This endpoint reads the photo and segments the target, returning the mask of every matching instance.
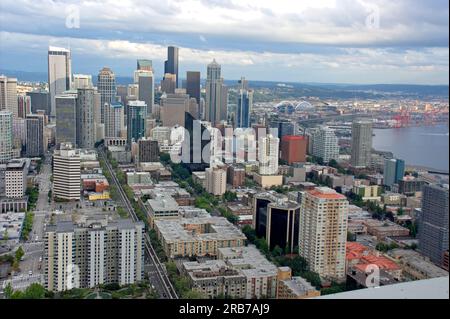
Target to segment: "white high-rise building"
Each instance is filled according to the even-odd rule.
[[[105,105],[105,137],[108,138],[123,137],[124,133],[124,106],[120,103],[110,103],[107,105]]]
[[[259,170],[259,175],[274,175],[278,174],[279,149],[279,138],[270,134],[266,136],[259,139],[258,148]]]
[[[352,125],[352,138],[351,161],[351,165],[354,167],[369,167],[371,163],[372,141],[372,131],[373,121],[371,120],[361,119],[363,120],[355,120]]]
[[[205,182],[205,187],[207,192],[216,196],[220,196],[224,194],[226,191],[226,170],[221,168],[215,167],[213,168],[208,168],[204,171],[206,172],[205,177],[206,175]]]
[[[312,155],[316,157],[321,158],[324,162],[328,162],[332,159],[338,160],[339,156],[339,148],[338,139],[336,136],[334,131],[328,127],[324,126],[319,127],[321,128],[311,130],[310,142],[312,150]]]
[[[327,187],[318,187],[314,189],[305,192],[301,201],[299,241],[299,252],[302,257],[306,259],[311,270],[317,273],[324,279],[339,281],[346,280],[345,263],[347,235],[348,201],[345,196]]]
[[[17,84],[17,78],[11,78],[1,75],[0,78],[0,111],[4,110],[9,111],[13,113],[14,118],[18,118],[18,107]]]
[[[13,156],[13,116],[12,112],[8,111],[0,111],[0,163],[7,163]]]
[[[67,49],[50,46],[48,50],[48,81],[50,96],[50,102],[51,106],[50,110],[50,116],[55,118],[56,114],[56,108],[55,99],[56,95],[63,93],[65,91],[70,90],[71,86],[71,52]]]
[[[77,225],[71,222],[63,221],[56,224],[47,226],[45,233],[44,267],[45,271],[44,279],[46,288],[50,291],[64,291],[73,288],[92,288],[102,284],[116,283],[123,285],[133,284],[143,280],[144,252],[144,225],[141,221],[136,223],[126,219],[110,222],[106,218],[86,220],[86,221]]]
[[[61,144],[60,150],[56,150],[54,153],[53,160],[54,165],[53,168],[53,195],[56,197],[67,200],[79,200],[80,198],[81,175],[80,170],[80,157],[79,150],[73,148],[71,144]]]
[[[93,88],[92,77],[91,75],[81,74],[73,74],[73,80],[71,89],[74,90],[88,88]]]

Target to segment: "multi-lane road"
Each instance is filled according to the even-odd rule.
[[[151,284],[159,294],[160,298],[169,299],[177,299],[178,297],[174,288],[168,277],[166,270],[162,263],[160,261],[152,245],[147,232],[145,235],[145,243],[146,259],[149,262],[145,268],[149,277],[149,280]],[[128,212],[130,217],[135,221],[139,220],[132,206],[115,174],[114,170],[108,161],[103,149],[99,148],[99,154],[103,159],[110,174],[113,182],[117,188],[122,202]]]

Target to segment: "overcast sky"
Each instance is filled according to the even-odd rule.
[[[449,0],[183,0],[107,0],[103,1],[85,0],[81,1],[61,0],[0,0],[0,69],[47,72],[47,50],[49,45],[71,47],[73,60],[72,72],[95,74],[104,66],[110,66],[119,76],[131,76],[138,58],[152,59],[157,76],[162,76],[167,45],[180,46],[180,77],[184,78],[185,70],[200,70],[204,78],[207,64],[214,58],[222,65],[223,76],[227,79],[237,79],[244,76],[251,80],[340,83],[382,83],[449,84]]]

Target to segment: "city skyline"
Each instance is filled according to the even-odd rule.
[[[45,9],[45,4],[24,4],[20,1],[3,1],[0,16],[3,22],[0,34],[3,49],[0,54],[1,66],[9,70],[43,72],[46,68],[45,54],[49,45],[71,47],[74,72],[95,74],[104,66],[110,66],[118,76],[129,76],[135,68],[136,59],[152,59],[156,77],[162,77],[168,45],[179,46],[179,74],[182,79],[187,71],[197,70],[206,75],[206,66],[214,57],[223,67],[224,79],[238,79],[243,75],[250,80],[331,83],[357,83],[448,84],[448,2],[434,0],[432,4],[404,1],[391,4],[383,0],[373,1],[330,1],[291,3],[285,1],[277,5],[264,0],[252,5],[249,1],[216,1],[212,3],[193,1],[172,1],[146,4],[130,0],[119,4],[111,2],[104,5],[63,1]],[[31,29],[28,17],[26,26],[18,22],[25,13],[41,17],[38,30]],[[233,22],[226,28],[226,18]],[[252,12],[252,17],[246,17],[246,13]],[[140,10],[131,12],[138,5]],[[23,6],[28,10],[17,10]]]

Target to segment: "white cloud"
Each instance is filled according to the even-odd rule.
[[[401,51],[389,49],[361,48],[351,48],[341,49],[332,54],[290,53],[282,53],[227,50],[203,50],[184,47],[180,47],[179,57],[182,64],[207,65],[214,58],[221,64],[225,66],[267,66],[291,68],[334,69],[373,70],[396,69],[412,70],[424,72],[437,71],[448,73],[449,48],[429,48],[418,50],[409,50]],[[150,43],[140,43],[121,40],[99,40],[76,38],[56,37],[17,33],[12,33],[1,31],[0,38],[3,49],[15,48],[19,47],[24,50],[45,52],[48,45],[66,46],[70,45],[74,55],[82,55],[95,56],[107,58],[131,60],[145,56],[153,59],[162,61],[166,58],[167,50],[166,46]]]
[[[64,12],[69,4],[76,4],[80,11],[80,28],[97,32],[115,30],[137,32],[166,32],[182,34],[201,34],[205,37],[210,36],[230,36],[267,42],[286,42],[291,43],[364,46],[369,45],[397,45],[405,43],[435,43],[448,44],[448,4],[441,1],[426,2],[418,0],[300,0],[228,0],[224,1],[178,0],[148,0],[60,1],[2,0],[2,8],[0,17],[3,21],[3,28],[22,28],[22,33],[26,28],[30,33],[36,26],[56,32],[64,26]],[[380,13],[380,27],[374,28],[366,25],[367,18],[375,9]]]

